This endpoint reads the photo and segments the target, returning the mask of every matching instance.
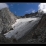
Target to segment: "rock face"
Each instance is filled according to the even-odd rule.
[[[34,17],[39,17],[37,16],[38,12],[36,12],[34,13],[26,14],[23,16],[20,17],[24,18],[27,17],[25,18]]]
[[[5,38],[5,36],[1,34],[0,35],[0,44],[4,44],[13,43],[12,40]]]
[[[43,14],[42,18],[39,23],[35,30],[34,30],[36,35],[40,35],[37,37],[41,37],[39,39],[41,38],[43,41],[41,42],[43,42],[45,38],[46,40],[46,14]]]
[[[13,13],[12,14],[8,8],[3,8],[5,9],[1,9],[0,12],[0,32],[4,33],[10,30],[11,27],[12,29],[11,24],[12,26],[13,22],[14,24],[17,18]]]

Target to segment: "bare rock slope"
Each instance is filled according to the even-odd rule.
[[[12,14],[8,8],[4,8],[0,10],[0,32],[4,33],[10,30],[11,27],[12,29],[11,24],[12,26],[13,22],[14,24],[17,18],[13,13]]]

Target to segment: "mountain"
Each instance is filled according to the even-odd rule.
[[[42,15],[41,19],[37,25],[35,25],[35,27],[25,36],[18,40],[18,43],[24,43],[22,44],[26,43],[27,44],[36,43],[34,44],[39,43],[46,43],[46,14],[42,14]]]
[[[27,17],[25,18],[34,17],[39,17],[38,12],[37,10],[37,12],[28,14],[26,14],[23,16],[20,17],[24,18]]]
[[[38,24],[38,25],[34,31],[34,34],[37,35],[39,41],[39,39],[41,39],[40,42],[46,43],[46,14],[43,14],[43,15],[39,23]],[[34,36],[33,35],[33,37],[34,37]]]
[[[8,9],[10,8],[4,8],[0,10],[0,34],[2,32],[3,33],[9,31],[12,27],[10,26],[16,22],[16,19],[19,19]]]
[[[43,13],[38,13],[38,12],[35,12],[35,13],[26,14],[24,16],[21,16],[20,17],[15,15],[8,8],[4,8],[0,10],[0,32],[1,34],[0,34],[0,43],[10,43],[10,42],[14,42],[14,43],[27,43],[27,44],[30,44],[30,43],[46,43],[46,14],[43,14]],[[21,34],[21,31],[23,31],[23,30],[25,31],[27,29],[28,30],[30,28],[30,30],[29,30],[30,32],[27,32],[27,34],[22,37],[22,38],[19,39],[19,40],[17,40],[17,42],[16,41],[15,39],[13,39],[15,35],[13,36],[13,38],[9,39],[6,38],[3,34],[4,34],[12,30],[13,33],[13,30],[15,31],[16,29],[18,31],[20,30],[20,35],[22,35],[24,33],[22,32],[22,34]],[[29,20],[27,18],[33,17],[32,18],[36,17],[36,18],[38,17],[41,18],[38,24],[35,25],[34,24],[31,24],[31,21],[27,22],[24,23],[24,21]],[[20,21],[19,22],[21,22],[21,23],[20,23],[15,26],[15,29],[13,29],[11,25],[14,25],[17,19],[20,19]],[[34,27],[31,29],[32,26],[31,25],[34,25]],[[21,27],[19,27],[19,26],[17,27],[17,25],[20,25]],[[19,35],[16,35],[17,36],[19,37]],[[24,17],[25,19],[23,20]],[[22,23],[21,20],[22,20]],[[16,33],[17,34],[18,32]],[[29,27],[27,28],[27,27]],[[21,28],[19,29],[19,28]],[[22,30],[22,29],[24,29]],[[14,34],[15,32],[13,34]],[[10,35],[10,33],[9,34]],[[25,17],[26,17],[26,18]],[[20,18],[21,18],[21,19]],[[17,21],[18,22],[18,21]],[[24,25],[23,24],[24,24]],[[12,34],[12,33],[11,33]],[[10,41],[9,40],[10,40]],[[13,40],[13,41],[12,41]]]

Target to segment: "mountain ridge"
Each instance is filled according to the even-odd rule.
[[[12,29],[11,25],[16,22],[17,17],[12,13],[11,12],[8,8],[4,8],[0,10],[0,32],[8,32],[6,31],[10,30],[11,27]]]
[[[46,33],[46,14],[43,14],[43,13],[38,13],[38,12],[35,12],[35,13],[25,14],[24,16],[20,16],[20,18],[39,17],[42,19],[39,21],[38,25],[35,25],[35,29],[32,30],[32,32],[30,32],[29,34],[24,37],[22,39],[20,39],[17,41],[18,43],[32,43],[31,40],[33,40],[33,43],[37,42],[37,43],[40,43],[41,42],[41,43],[44,42],[45,43],[46,42],[46,36],[45,36],[46,35],[45,33]],[[1,34],[7,33],[6,32],[10,31],[10,29],[13,30],[11,26],[13,24],[16,22],[16,19],[19,19],[19,17],[16,16],[8,8],[5,8],[0,10],[0,32],[1,32]],[[42,15],[41,17],[40,15]],[[27,39],[26,41],[25,39]],[[26,37],[29,37],[29,38]],[[41,39],[39,40],[39,39]],[[16,43],[16,41],[15,42]],[[44,34],[45,34],[45,35]],[[12,38],[11,38],[12,39]],[[30,38],[30,39],[29,39]],[[15,40],[15,39],[14,39]],[[5,41],[5,40],[4,41]],[[7,42],[7,41],[6,41]],[[12,41],[13,42],[13,41]],[[42,42],[41,42],[42,41]]]

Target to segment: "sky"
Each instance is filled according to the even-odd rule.
[[[38,12],[42,12],[43,10],[43,13],[46,13],[46,3],[0,3],[0,11],[3,7],[4,8],[8,7],[10,11],[14,13],[15,15],[20,16],[24,16],[26,14],[34,13],[38,11]]]
[[[33,12],[33,13],[37,11],[38,9],[38,7],[39,3],[7,3],[7,4],[9,7],[10,11],[14,13],[15,15],[20,16],[24,16],[25,14]]]

